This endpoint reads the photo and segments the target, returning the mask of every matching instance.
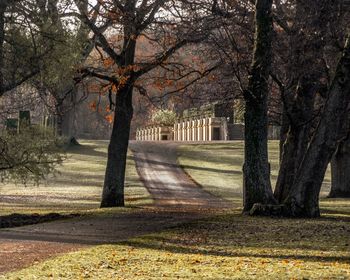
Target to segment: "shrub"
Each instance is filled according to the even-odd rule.
[[[29,182],[33,182],[37,184],[49,174],[56,172],[56,166],[62,163],[65,157],[62,147],[62,141],[56,137],[51,129],[44,128],[37,126],[26,126],[21,128],[20,133],[9,131],[0,136],[0,179],[2,182],[7,181],[12,181],[19,183],[27,184]]]
[[[176,117],[176,113],[170,110],[158,110],[152,117],[152,123],[156,125],[171,126],[172,126],[175,124],[177,116]]]

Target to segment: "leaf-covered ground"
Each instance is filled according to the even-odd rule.
[[[350,219],[339,220],[331,219],[301,220],[243,217],[233,211],[232,213],[186,225],[179,228],[134,239],[119,244],[99,246],[62,256],[14,273],[3,276],[3,279],[183,279],[350,279]]]

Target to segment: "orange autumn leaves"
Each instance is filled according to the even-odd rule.
[[[113,123],[114,118],[114,114],[111,110],[109,105],[106,106],[104,110],[100,107],[103,107],[99,104],[98,104],[96,100],[89,102],[88,106],[91,111],[99,113],[109,124]]]

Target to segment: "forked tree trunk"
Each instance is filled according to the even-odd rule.
[[[120,207],[124,206],[124,184],[127,154],[131,121],[133,116],[132,95],[133,88],[130,84],[117,92],[114,121],[112,133],[108,150],[108,157],[101,203],[101,207]]]
[[[299,166],[302,161],[308,147],[308,144],[310,140],[313,122],[311,121],[313,118],[314,102],[315,92],[312,86],[309,82],[304,80],[298,87],[296,105],[298,107],[298,112],[293,116],[293,120],[289,122],[289,129],[284,143],[282,147],[282,152],[281,156],[280,167],[275,190],[274,195],[280,204],[286,199],[292,188]]]
[[[328,196],[330,198],[350,198],[350,137],[339,144],[337,150],[334,155],[331,162],[331,190]]]
[[[280,168],[274,194],[277,200],[281,203],[287,198],[293,186],[300,166],[307,150],[315,129],[319,121],[316,110],[318,105],[316,101],[317,96],[321,91],[324,86],[321,82],[325,76],[322,70],[325,67],[321,58],[324,51],[324,36],[321,35],[327,31],[332,5],[325,0],[319,1],[320,10],[310,9],[310,5],[307,1],[297,0],[295,3],[296,12],[294,22],[291,28],[289,39],[290,54],[287,69],[290,76],[289,80],[291,84],[282,97],[284,101],[285,122],[289,127],[281,149]],[[317,34],[312,27],[314,22],[318,21]],[[317,1],[312,0],[312,4],[316,4]]]
[[[255,24],[256,28],[255,33],[255,42],[253,59],[248,88],[244,95],[246,103],[245,112],[245,159],[243,169],[243,194],[244,212],[250,211],[254,204],[258,203],[267,204],[275,203],[273,196],[270,180],[270,169],[268,159],[267,137],[268,133],[267,101],[268,95],[268,82],[271,64],[272,17],[271,12],[272,0],[257,0],[256,5]]]
[[[317,128],[298,171],[294,185],[288,197],[284,202],[287,215],[295,217],[317,217],[320,215],[319,204],[319,194],[327,167],[336,149],[339,142],[344,139],[348,133],[349,128],[348,117],[350,101],[350,42],[348,38],[341,60],[339,61],[335,76],[329,91],[329,98],[326,104],[321,118]]]

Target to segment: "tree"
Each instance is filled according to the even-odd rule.
[[[288,78],[281,83],[285,85],[281,92],[284,108],[284,116],[282,125],[281,146],[281,164],[278,178],[275,190],[275,195],[279,202],[282,202],[288,195],[292,187],[296,174],[313,134],[319,120],[321,110],[327,96],[328,81],[330,84],[329,69],[325,60],[327,56],[326,47],[330,45],[329,40],[324,40],[327,36],[327,29],[329,24],[333,26],[331,14],[336,10],[329,1],[313,1],[306,3],[299,1],[295,1],[295,14],[292,25],[285,33],[289,41],[290,52],[286,52],[284,56],[292,57],[286,65],[284,71],[288,71]],[[309,7],[315,7],[313,10]]]
[[[84,63],[92,51],[94,44],[94,38],[89,38],[89,30],[84,24],[80,24],[79,20],[70,14],[70,10],[74,9],[74,1],[68,1],[64,2],[57,0],[33,0],[36,10],[36,14],[28,13],[27,16],[31,22],[36,25],[40,36],[39,45],[46,49],[50,49],[50,53],[45,57],[45,61],[42,61],[40,74],[37,79],[33,79],[32,83],[42,95],[47,96],[52,100],[53,106],[48,106],[49,112],[56,117],[56,127],[58,135],[72,138],[72,133],[73,110],[79,101],[77,85],[78,83],[74,81],[78,65]],[[90,12],[87,3],[82,6],[86,14]]]
[[[296,216],[317,217],[320,215],[319,208],[319,194],[327,167],[336,149],[339,142],[347,136],[349,129],[348,115],[349,113],[348,109],[350,104],[350,39],[348,39],[344,48],[343,54],[338,64],[337,70],[328,94],[329,98],[314,135],[309,145],[298,172],[292,189],[284,203],[287,207],[286,212],[291,216]]]
[[[272,191],[270,180],[270,169],[268,159],[267,136],[268,123],[267,110],[267,102],[269,89],[268,83],[271,64],[272,20],[271,10],[272,4],[272,0],[257,0],[255,7],[256,11],[255,20],[255,41],[253,55],[253,60],[250,73],[248,87],[244,94],[245,102],[245,159],[243,169],[243,183],[244,211],[249,211],[255,203],[271,204],[275,202]]]
[[[254,205],[251,213],[268,215],[272,214],[294,216],[307,216],[312,217],[318,215],[318,184],[320,180],[319,174],[314,176],[315,181],[311,182],[312,178],[308,178],[316,189],[307,191],[305,186],[301,187],[300,196],[296,198],[297,181],[304,167],[303,163],[312,146],[316,149],[314,140],[319,131],[323,119],[332,117],[326,113],[330,95],[336,91],[330,90],[332,82],[336,84],[335,74],[339,56],[339,51],[343,51],[343,43],[344,31],[341,27],[346,25],[347,19],[345,6],[342,1],[307,1],[276,1],[273,7],[274,31],[275,40],[272,45],[273,57],[273,69],[270,73],[271,81],[269,98],[276,94],[276,87],[280,90],[284,111],[281,141],[281,166],[274,195],[272,197],[270,187],[262,188],[261,195],[244,208],[246,212]],[[240,32],[236,34],[227,32],[227,39],[232,45],[232,55],[225,55],[229,57],[238,57],[238,59],[228,59],[232,66],[232,72],[245,95],[250,91],[244,89],[244,76],[236,74],[241,72],[239,66],[244,64],[244,54],[237,44],[241,38],[250,38],[248,33]],[[322,174],[324,162],[329,160],[327,149],[335,143],[343,140],[334,135],[327,139],[332,139],[321,153],[325,153],[322,157],[322,168],[318,171]],[[235,19],[239,13],[232,12],[223,5],[224,9],[215,9],[221,17]],[[261,126],[250,131],[251,124],[246,122],[246,138],[248,142],[261,131]],[[300,211],[295,210],[288,199],[295,201],[299,199],[296,208],[301,207]],[[243,6],[241,13],[249,17],[249,10]],[[244,191],[253,197],[255,189],[251,188]],[[248,90],[251,86],[251,78],[255,71],[250,70]],[[266,175],[267,170],[264,166],[256,169]],[[331,122],[334,129],[339,125],[334,117]],[[251,146],[245,153],[251,154],[256,151]],[[267,197],[266,202],[259,204],[260,197]],[[317,163],[317,159],[310,159],[309,166]],[[259,116],[255,122],[263,121],[265,116]],[[222,1],[230,8],[230,1]],[[284,206],[269,205],[278,203]],[[255,112],[247,108],[247,112]],[[246,178],[255,178],[254,175]],[[311,208],[311,203],[316,203]],[[269,176],[266,183],[269,184]],[[250,22],[242,20],[243,23]],[[266,153],[262,153],[263,158]]]
[[[330,88],[337,80],[331,78],[336,71],[337,60],[339,51],[343,49],[341,42],[345,32],[340,28],[346,20],[346,13],[341,1],[336,1],[332,3],[328,1],[290,1],[296,4],[291,6],[293,24],[288,25],[282,24],[282,36],[287,35],[290,52],[285,52],[286,61],[285,76],[289,78],[282,82],[277,76],[282,77],[281,72],[276,71],[273,77],[280,87],[284,108],[284,114],[281,139],[281,163],[275,191],[275,197],[282,205],[296,195],[297,182],[304,166],[305,157],[315,144],[314,140],[326,115],[329,102],[330,94],[335,94]],[[299,193],[299,197],[294,199],[301,209],[295,210],[291,204],[284,210],[286,215],[315,217],[319,215],[318,200],[320,185],[315,189],[311,189],[310,185],[322,184],[324,173],[321,180],[315,173],[312,182],[310,181],[307,193]],[[323,166],[329,163],[329,158],[326,156],[321,159],[328,162],[318,163]],[[280,17],[286,9],[279,8]],[[283,65],[282,59],[278,65]],[[338,141],[335,136],[332,141]],[[336,122],[331,125],[338,126]],[[318,172],[323,172],[321,167]],[[326,145],[321,149],[327,149]]]
[[[166,65],[171,56],[184,46],[188,44],[199,42],[204,36],[200,31],[204,29],[205,19],[201,19],[201,25],[189,25],[183,20],[187,14],[182,8],[182,3],[161,0],[147,1],[117,1],[119,0],[98,2],[102,8],[99,12],[100,22],[94,23],[86,12],[82,8],[84,1],[76,1],[82,22],[90,28],[96,38],[96,46],[105,67],[101,68],[92,66],[82,68],[81,73],[83,77],[93,76],[110,84],[110,88],[116,96],[112,102],[114,113],[114,122],[108,152],[108,157],[102,197],[101,207],[124,206],[124,187],[125,169],[131,121],[133,116],[133,93],[136,81],[156,68],[161,65]],[[152,55],[145,58],[136,57],[137,41],[142,35],[155,44]],[[109,40],[106,36],[106,29],[102,28],[105,24],[114,29],[118,40]],[[110,68],[106,72],[106,66]]]
[[[22,16],[15,6],[18,1],[1,1],[0,6],[0,97],[6,92],[11,90],[21,85],[39,73],[39,63],[46,50],[38,50],[36,47],[36,40],[32,35],[32,39],[26,34],[25,29],[30,27],[22,21],[16,22],[16,19]],[[11,16],[16,13],[20,15],[17,17]]]
[[[39,16],[36,12],[36,6],[29,1],[1,1],[0,6],[0,98],[3,100],[5,93],[13,96],[19,87],[32,89],[29,85],[37,75],[46,70],[43,66],[45,63],[50,64],[46,59],[51,58],[51,63],[54,58],[50,56],[51,48],[41,44],[43,37],[47,40],[54,41],[56,37],[50,37],[50,32],[42,33],[38,32],[38,27],[32,19]],[[22,127],[20,133],[2,131],[0,138],[0,173],[1,180],[17,180],[23,183],[32,180],[37,183],[48,174],[53,172],[57,164],[61,163],[64,158],[59,147],[59,141],[51,132],[32,126]],[[22,100],[16,100],[9,105],[17,108],[21,106]],[[9,110],[7,105],[5,110]],[[27,96],[31,95],[30,91]]]

